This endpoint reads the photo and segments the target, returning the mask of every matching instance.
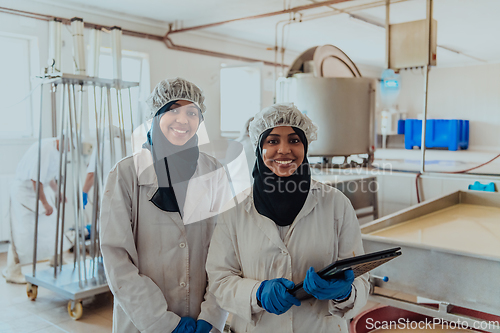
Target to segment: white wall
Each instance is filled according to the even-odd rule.
[[[469,149],[500,151],[500,64],[486,64],[474,66],[447,68],[434,67],[430,70],[429,81],[428,118],[461,119],[470,120],[470,130]],[[418,114],[423,112],[423,100],[424,82],[422,73],[420,69],[402,71],[401,94],[399,100],[400,111],[408,111],[408,118],[415,118]]]
[[[123,36],[122,43],[122,49],[141,52],[149,54],[151,89],[163,78],[180,76],[192,81],[199,85],[205,92],[207,105],[206,124],[210,136],[214,138],[220,138],[220,119],[219,115],[220,103],[220,83],[219,79],[221,64],[234,65],[243,64],[243,62],[171,50],[166,47],[162,42],[127,36]],[[186,33],[177,35],[171,37],[175,43],[192,47],[212,50],[254,58],[272,61],[274,57],[273,51],[268,51],[264,45],[226,40],[201,33]],[[41,69],[46,66],[48,54],[48,22],[0,13],[0,31],[11,32],[38,37]],[[64,44],[62,66],[63,72],[73,73],[72,57],[72,41],[68,26],[64,26],[62,31]],[[264,66],[263,75],[264,79],[272,79],[274,72],[273,67]],[[268,92],[263,95],[263,108],[272,102],[272,94]],[[110,35],[104,33],[102,37],[102,46],[111,47]],[[289,53],[285,62],[290,62],[297,55]],[[123,23],[109,20],[108,25]],[[88,41],[89,30],[85,28],[86,40]],[[158,33],[155,29],[151,29],[154,33]]]
[[[221,63],[230,66],[243,64],[243,62],[169,50],[162,42],[127,36],[122,37],[122,49],[141,52],[149,55],[151,89],[162,79],[180,76],[192,81],[202,88],[206,96],[207,113],[205,118],[207,131],[212,139],[220,139],[220,73]],[[171,37],[176,44],[228,53],[242,56],[270,61],[274,61],[274,52],[266,49],[267,45],[263,45],[232,40],[203,33],[185,33]],[[166,29],[140,23],[108,18],[99,15],[79,12],[69,9],[63,9],[30,1],[6,1],[6,7],[47,14],[67,18],[78,16],[91,23],[101,24],[109,26],[117,25],[123,28],[159,35],[163,35]],[[42,69],[47,66],[48,50],[48,21],[0,13],[0,31],[37,37],[38,61]],[[19,161],[29,146],[37,140],[38,134],[34,131],[34,137],[0,140],[0,153],[3,161],[0,165],[0,177],[13,176]],[[73,73],[72,50],[72,40],[69,26],[63,26],[62,72]],[[44,93],[44,112],[42,128],[43,137],[51,137],[50,96],[46,87]],[[6,208],[4,204],[0,209],[0,241],[8,239],[8,228],[4,230],[3,226],[8,225],[5,215]],[[34,101],[34,111],[32,116],[34,129],[38,129],[39,96]],[[262,108],[272,103],[273,93],[267,89],[262,93]],[[274,67],[263,66],[263,80],[272,80],[274,73]],[[111,47],[110,34],[102,33],[102,46]],[[284,62],[289,63],[299,54],[288,53]],[[32,78],[32,87],[36,86],[40,80]],[[89,30],[85,29],[85,38],[88,44]],[[68,207],[68,217],[72,216],[70,207]],[[68,198],[73,194],[70,186]],[[34,76],[42,73],[33,73]],[[239,111],[235,106],[235,112]]]

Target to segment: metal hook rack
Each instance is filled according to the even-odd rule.
[[[127,156],[127,149],[125,133],[125,122],[122,91],[127,90],[129,95],[130,109],[130,126],[133,131],[133,126],[131,88],[138,87],[140,83],[68,74],[63,74],[56,76],[44,76],[41,87],[38,162],[38,173],[36,185],[36,202],[33,260],[33,271],[31,275],[26,275],[27,284],[27,294],[32,300],[36,300],[38,285],[69,298],[68,313],[74,320],[79,319],[83,315],[82,299],[109,291],[104,271],[102,256],[100,252],[99,227],[99,202],[102,197],[103,185],[104,132],[107,125],[110,133],[109,148],[112,164],[116,163],[115,156],[117,151],[112,134],[113,117],[116,116],[120,137],[121,157]],[[59,113],[59,165],[58,192],[56,196],[57,222],[55,227],[56,237],[54,252],[54,269],[37,271],[37,256],[39,197],[43,108],[43,88],[46,84],[51,86],[52,137],[57,135],[57,117]],[[86,96],[84,87],[93,92],[94,103],[93,107],[96,124],[96,153],[93,204],[90,229],[90,242],[86,245],[85,232],[85,217],[83,209],[82,184],[82,162],[82,121],[85,112],[84,101]],[[75,235],[73,263],[63,264],[63,246],[66,215],[66,193],[68,180],[72,181]],[[116,111],[112,106],[112,90],[116,96]],[[68,153],[70,153],[71,175],[68,171]],[[56,104],[58,88],[60,92],[60,106]],[[89,254],[87,258],[87,247],[89,247]]]

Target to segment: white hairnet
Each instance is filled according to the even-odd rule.
[[[184,79],[178,77],[173,79],[166,79],[159,82],[154,89],[146,101],[151,111],[151,118],[164,106],[168,103],[175,100],[186,100],[192,102],[199,108],[202,113],[204,113],[206,109],[204,102],[205,98],[202,91],[198,86]]]
[[[250,138],[255,149],[258,145],[261,134],[268,129],[280,126],[291,126],[299,128],[304,132],[309,144],[317,139],[317,127],[310,118],[300,112],[293,103],[280,103],[269,106],[254,116],[254,120],[250,123],[249,130]]]
[[[236,141],[240,141],[250,136],[249,133],[249,127],[251,122],[253,121],[254,117],[250,117],[245,123],[243,128],[242,129],[240,133],[240,135]]]

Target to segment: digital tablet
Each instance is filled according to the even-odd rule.
[[[345,270],[352,269],[356,278],[387,262],[401,255],[402,254],[400,247],[390,249],[339,260],[325,267],[316,273],[321,277],[326,280],[342,277]],[[303,282],[299,282],[294,288],[288,291],[299,300],[302,300],[313,297],[310,294],[306,293],[303,287]]]

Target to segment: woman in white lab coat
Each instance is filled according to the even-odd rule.
[[[204,97],[199,88],[186,80],[178,79],[160,81],[148,100],[155,115],[145,144],[142,150],[118,162],[109,174],[103,197],[101,216],[101,247],[109,286],[114,295],[113,332],[151,332],[198,333],[221,332],[228,314],[218,307],[213,296],[208,292],[205,265],[208,248],[215,225],[217,212],[231,196],[224,170],[214,158],[198,151],[196,132],[205,112]]]
[[[250,126],[251,139],[257,148],[257,159],[253,174],[254,182],[248,197],[235,206],[220,215],[212,240],[207,261],[210,289],[221,307],[233,314],[231,328],[236,332],[301,332],[348,332],[347,323],[366,303],[369,287],[367,275],[355,278],[352,271],[347,271],[342,278],[326,281],[320,278],[315,272],[337,260],[364,254],[359,225],[354,211],[349,201],[340,191],[311,179],[310,171],[306,155],[308,144],[316,139],[316,126],[292,104],[276,104],[257,114]],[[300,302],[286,291],[304,279],[304,289],[312,298]]]

